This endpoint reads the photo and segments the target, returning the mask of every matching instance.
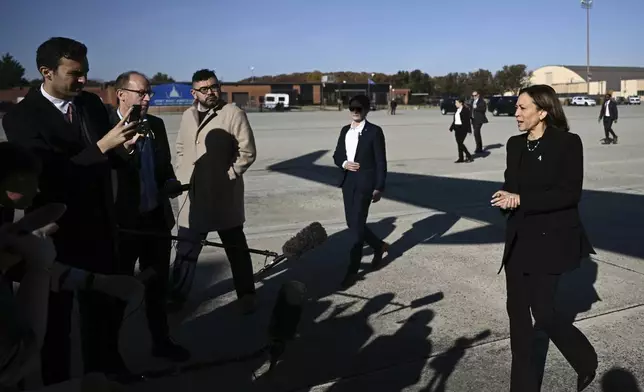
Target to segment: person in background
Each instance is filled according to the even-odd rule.
[[[507,288],[507,308],[510,325],[510,342],[512,355],[511,392],[537,392],[540,388],[533,357],[534,328],[544,331],[578,374],[578,391],[585,389],[595,377],[598,364],[597,354],[587,338],[569,321],[559,316],[555,308],[555,295],[562,275],[579,267],[582,259],[594,252],[583,227],[578,209],[583,183],[583,146],[579,136],[570,132],[565,114],[554,89],[546,85],[533,85],[520,91],[515,115],[521,135],[512,136],[507,143],[507,163],[504,186],[492,196],[491,205],[499,208],[508,215],[504,252],[501,268],[505,267]],[[536,320],[533,328],[532,317]]]
[[[612,123],[617,123],[618,117],[618,110],[617,105],[613,99],[611,94],[606,94],[604,104],[600,107],[600,111],[598,121],[599,122],[603,121],[604,128],[605,134],[605,139],[601,140],[605,144],[617,144],[618,138],[612,128]],[[613,137],[611,140],[611,134]]]
[[[463,98],[459,98],[454,101],[457,109],[454,115],[453,121],[449,129],[450,131],[455,133],[455,137],[458,149],[458,160],[454,163],[473,162],[473,158],[464,144],[464,141],[468,133],[472,133],[472,130],[469,110],[465,104]],[[465,153],[465,159],[463,158]]]
[[[476,145],[475,154],[483,153],[483,146],[481,130],[483,124],[488,123],[488,120],[486,115],[487,107],[485,100],[481,97],[477,91],[473,91],[472,96],[471,105],[472,111],[471,115],[473,128]]]
[[[66,212],[57,223],[58,231],[52,235],[59,262],[79,269],[102,274],[117,274],[118,268],[117,227],[115,217],[111,169],[126,162],[130,157],[136,122],[126,125],[122,121],[112,128],[106,110],[100,98],[94,94],[83,91],[89,68],[86,45],[68,38],[54,37],[41,44],[37,50],[36,62],[44,83],[28,91],[26,97],[3,116],[2,122],[8,141],[28,149],[40,159],[43,169],[39,179],[40,192],[35,196],[33,206],[26,212],[51,203],[63,203],[66,207]],[[118,330],[113,329],[117,299],[95,290],[84,290],[77,293],[80,316],[84,366],[84,372],[102,372],[112,374],[128,373],[118,350]],[[42,377],[45,385],[61,382],[70,378],[71,354],[71,320],[74,292],[62,291],[50,293],[48,325],[42,351]]]
[[[149,102],[153,95],[149,81],[145,75],[134,70],[119,75],[114,83],[118,101],[118,107],[110,111],[111,124],[118,124],[134,105],[140,105],[140,117],[142,122],[138,129],[135,146],[135,157],[117,170],[117,185],[116,198],[117,218],[120,229],[140,231],[141,235],[121,231],[119,247],[122,274],[133,275],[137,258],[142,272],[150,268],[155,273],[146,282],[146,311],[148,326],[152,339],[152,356],[183,362],[190,358],[189,351],[175,343],[170,337],[166,311],[171,250],[171,230],[175,223],[172,209],[166,189],[179,186],[172,166],[170,149],[164,120],[148,113]],[[144,235],[146,231],[153,235]]]
[[[176,143],[176,175],[182,184],[191,184],[191,190],[179,198],[178,236],[187,239],[178,241],[172,277],[172,299],[179,304],[185,301],[192,285],[197,261],[202,248],[201,242],[211,232],[217,230],[230,264],[235,288],[242,312],[246,314],[253,312],[256,307],[255,285],[252,262],[243,228],[245,217],[243,176],[256,159],[256,149],[253,131],[243,110],[222,100],[219,81],[213,71],[205,69],[195,72],[192,78],[192,94],[195,100],[193,105],[183,113]]]
[[[363,247],[365,242],[374,249],[374,255],[372,265],[374,269],[380,267],[383,254],[388,251],[389,244],[378,238],[366,225],[370,205],[379,201],[385,189],[387,171],[386,148],[384,134],[382,128],[365,120],[371,104],[367,95],[357,95],[350,99],[349,106],[352,122],[341,129],[333,157],[335,164],[342,169],[342,180],[340,185],[342,189],[346,221],[352,236],[352,242],[349,254],[350,261],[346,274],[341,284],[342,289],[347,289],[356,283],[362,256]]]

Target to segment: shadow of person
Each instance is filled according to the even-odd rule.
[[[442,354],[432,359],[429,364],[434,371],[434,375],[427,385],[423,390],[425,392],[445,392],[448,380],[458,364],[465,354],[466,349],[478,342],[490,336],[491,330],[486,330],[476,335],[474,338],[461,337],[457,339],[452,347]]]
[[[396,297],[393,293],[383,293],[368,300],[359,311],[346,315],[340,315],[348,311],[346,307],[339,312],[334,312],[335,316],[327,318],[317,322],[310,322],[300,326],[299,337],[290,343],[281,359],[270,373],[264,373],[257,378],[256,383],[259,387],[268,386],[274,390],[289,390],[295,385],[317,385],[339,377],[346,376],[360,350],[369,340],[375,331],[368,319],[380,312]]]
[[[642,392],[635,377],[632,373],[625,369],[621,368],[612,368],[602,376],[601,382],[602,392]]]
[[[419,244],[429,243],[445,234],[461,218],[458,215],[446,213],[437,213],[412,224],[412,227],[407,231],[398,239],[390,245],[389,252],[383,259],[383,268],[391,263]]]
[[[598,264],[588,257],[582,261],[580,268],[563,275],[562,276],[557,289],[556,306],[557,313],[564,323],[573,323],[579,314],[589,311],[594,303],[600,301],[598,294],[594,287],[598,273]],[[533,360],[540,386],[543,380],[549,345],[549,339],[546,333],[541,329],[539,325],[534,325],[533,355]]]
[[[430,309],[424,309],[416,312],[403,322],[404,323],[394,334],[379,336],[360,351],[353,361],[349,374],[359,374],[375,368],[387,368],[405,361],[405,366],[398,369],[395,375],[391,375],[378,383],[378,390],[391,392],[402,391],[407,387],[417,384],[420,380],[425,363],[424,359],[429,357],[432,352],[432,344],[429,337],[433,329],[429,326],[436,314]],[[353,379],[349,380],[341,379],[328,389],[327,392],[370,390],[373,386],[368,387],[359,384],[364,380]]]

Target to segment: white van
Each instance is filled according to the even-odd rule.
[[[277,104],[281,102],[285,109],[289,107],[290,99],[289,94],[277,93],[269,93],[264,95],[264,107],[270,109],[274,109]]]

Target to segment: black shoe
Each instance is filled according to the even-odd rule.
[[[462,163],[466,161],[462,159],[461,159],[456,160],[454,163]]]
[[[357,282],[358,278],[358,274],[356,273],[349,273],[351,274],[347,274],[341,283],[341,290],[345,290],[351,287]]]
[[[192,357],[189,351],[183,347],[175,343],[171,338],[167,337],[167,338],[157,342],[153,345],[152,352],[153,357],[168,359],[175,362],[183,362],[187,361]]]
[[[469,157],[465,160],[466,163],[470,163],[474,162],[473,156],[472,158],[471,156]]]
[[[591,373],[587,373],[579,375],[578,376],[577,391],[580,392],[582,391],[591,384],[594,379],[596,375],[596,371],[592,371]]]
[[[384,253],[387,253],[390,245],[388,243],[384,242],[383,243],[380,249],[376,250],[374,250],[374,256],[371,265],[373,270],[377,269],[382,266],[383,257]]]
[[[484,152],[483,149],[476,149],[475,152],[475,154],[480,154]]]
[[[613,139],[612,143],[615,144],[619,143],[618,142],[618,138],[616,135]]]

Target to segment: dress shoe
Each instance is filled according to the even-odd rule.
[[[345,276],[345,277],[341,283],[341,286],[340,284],[342,290],[345,290],[351,287],[357,282],[358,278],[358,274],[356,273],[350,273]]]
[[[583,390],[591,384],[594,379],[596,375],[596,371],[592,371],[591,373],[586,373],[578,375],[577,390],[579,392],[583,391]]]
[[[175,362],[184,362],[189,360],[191,356],[190,352],[188,350],[174,342],[169,336],[153,344],[152,351],[152,355],[155,357],[168,359]]]
[[[256,311],[257,305],[256,294],[246,294],[239,298],[239,305],[241,309],[242,314],[246,315],[254,313]]]
[[[379,250],[374,250],[374,254],[371,265],[373,269],[377,269],[382,266],[383,259],[383,255],[388,252],[389,246],[390,246],[388,243],[384,242]]]
[[[474,161],[474,160],[471,156],[469,157],[464,161],[467,163],[475,162]]]
[[[462,163],[466,161],[463,159],[459,159],[454,162],[455,163]]]
[[[616,135],[613,139],[612,143],[615,144],[619,143],[618,142],[618,138]]]

